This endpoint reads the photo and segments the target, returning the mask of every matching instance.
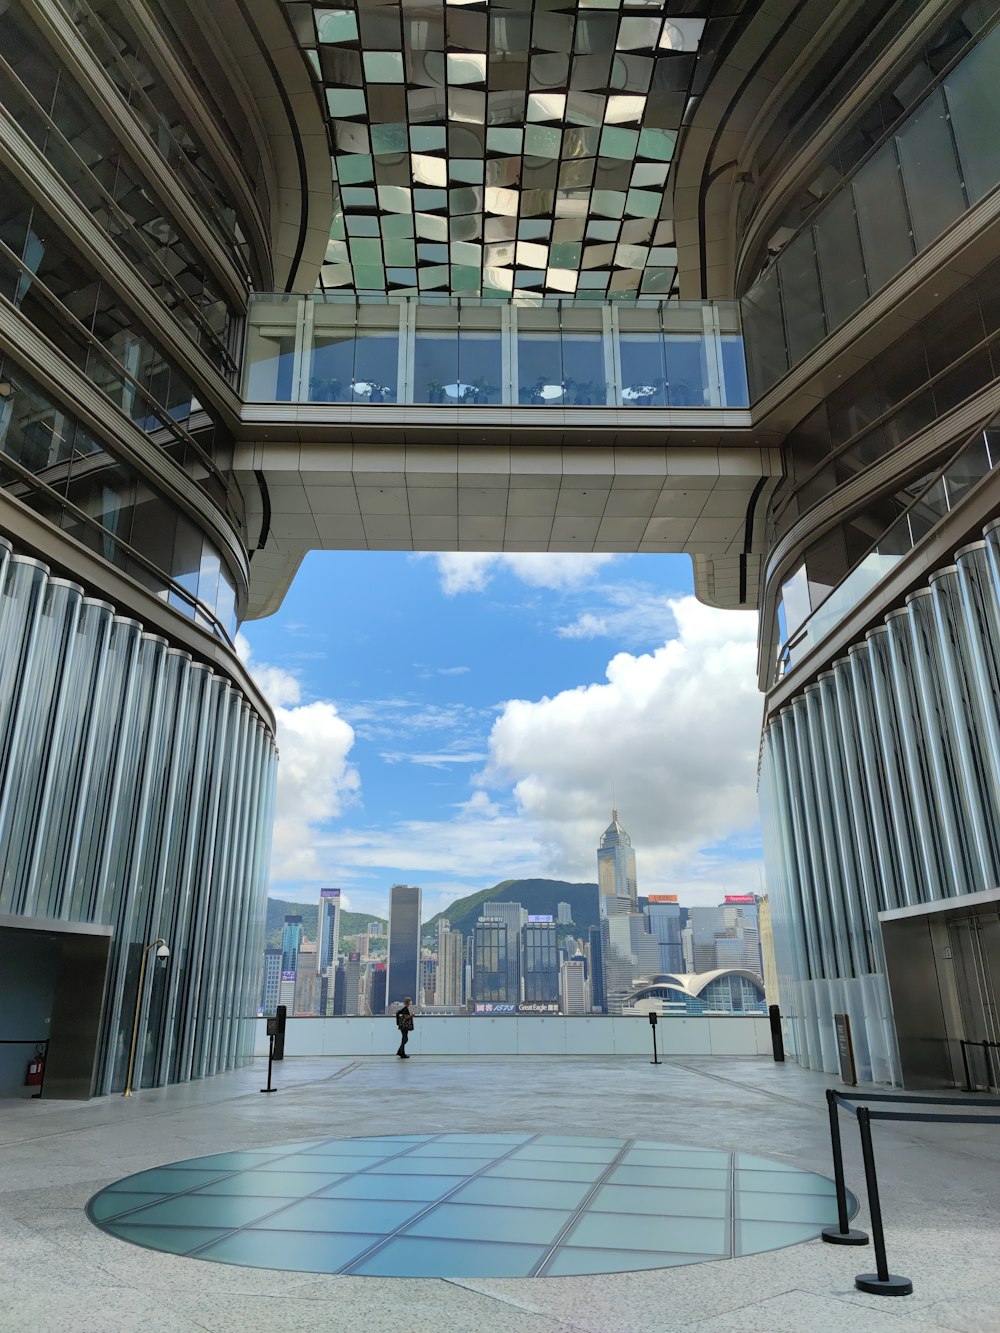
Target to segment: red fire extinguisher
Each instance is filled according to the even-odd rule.
[[[45,1062],[44,1054],[40,1048],[36,1048],[36,1054],[28,1061],[25,1086],[39,1086],[43,1083]]]

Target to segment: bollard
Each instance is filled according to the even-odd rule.
[[[653,1046],[653,1060],[649,1062],[656,1065],[661,1064],[657,1056],[656,1033],[657,1017],[656,1013],[651,1011],[648,1016],[652,1032]]]
[[[769,1016],[773,1058],[775,1062],[784,1062],[785,1057],[781,1025],[780,1010],[778,1005],[770,1005],[768,1010]]]
[[[857,1113],[865,1172],[877,1272],[856,1275],[855,1288],[870,1294],[883,1294],[889,1296],[904,1296],[913,1293],[913,1284],[908,1278],[889,1273],[886,1255],[871,1132],[870,1113],[866,1107],[860,1107]]]
[[[869,1239],[867,1233],[849,1227],[840,1130],[837,1096],[833,1089],[827,1089],[826,1094],[830,1119],[831,1147],[837,1196],[838,1214],[838,1227],[825,1227],[821,1234],[823,1240],[829,1243],[847,1245],[867,1245]]]
[[[272,1086],[272,1072],[274,1056],[275,1040],[275,1032],[271,1030],[272,1023],[276,1021],[269,1018],[268,1023],[269,1051],[267,1087],[259,1090],[262,1093],[272,1093],[278,1090]]]

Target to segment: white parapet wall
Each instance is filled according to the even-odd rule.
[[[653,1055],[650,1023],[641,1017],[421,1017],[417,1011],[407,1050],[414,1055],[527,1056],[571,1055],[620,1056]],[[750,1056],[772,1054],[769,1019],[762,1015],[732,1016],[664,1017],[656,1028],[659,1055]],[[285,1056],[366,1056],[393,1055],[400,1039],[392,1017],[289,1018],[286,1023]],[[265,1019],[261,1018],[257,1027],[256,1054],[266,1056],[268,1048]]]

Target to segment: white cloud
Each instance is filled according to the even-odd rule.
[[[632,583],[619,584],[609,583],[598,589],[601,604],[582,612],[574,622],[557,627],[556,632],[562,638],[579,639],[610,638],[621,644],[644,648],[675,636],[677,631],[673,608],[676,598],[653,591],[644,585]]]
[[[313,881],[329,877],[329,863],[321,857],[317,833],[327,821],[341,814],[360,789],[360,775],[347,759],[356,737],[353,729],[330,700],[317,700],[302,704],[301,686],[295,676],[279,667],[253,661],[249,642],[241,635],[237,636],[237,652],[274,708],[279,756],[272,849],[271,879],[281,884],[294,880]]]
[[[619,558],[613,553],[561,553],[555,552],[513,553],[443,552],[434,555],[441,578],[442,591],[450,597],[460,592],[482,591],[499,569],[505,569],[530,586],[555,590],[578,589],[595,578],[600,569]]]
[[[551,849],[547,872],[571,878],[594,878],[596,842],[610,815],[612,793],[637,852],[640,891],[674,890],[706,902],[723,889],[757,888],[757,861],[749,848],[731,841],[757,827],[756,771],[761,705],[755,682],[756,622],[751,614],[714,611],[685,596],[668,603],[678,636],[650,654],[618,653],[607,666],[607,682],[561,692],[550,699],[509,701],[492,729],[490,763],[482,779],[486,786],[512,785],[519,809],[536,829],[539,841]]]

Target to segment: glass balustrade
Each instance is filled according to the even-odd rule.
[[[365,299],[261,294],[253,297],[249,310],[243,393],[246,401],[372,405],[401,404],[446,406],[747,408],[748,391],[738,304],[734,303],[623,302],[590,304],[555,300],[529,305],[498,301],[457,300],[436,302],[405,297]]]

